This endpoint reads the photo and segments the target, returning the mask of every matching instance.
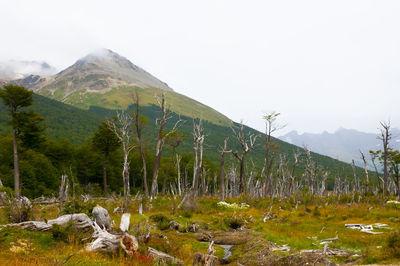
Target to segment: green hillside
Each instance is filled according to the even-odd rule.
[[[114,88],[107,92],[103,93],[92,91],[88,91],[85,89],[77,90],[67,95],[63,94],[63,89],[59,88],[54,91],[41,89],[40,93],[45,96],[55,99],[82,109],[88,109],[92,106],[96,106],[111,109],[126,109],[132,102],[132,94],[134,91],[138,91],[141,100],[141,104],[145,106],[149,106],[157,103],[155,95],[161,95],[161,93],[165,93],[168,100],[169,109],[176,113],[189,117],[200,118],[217,125],[230,126],[232,122],[225,116],[211,108],[201,103],[181,94],[171,91],[167,91],[156,88],[147,88],[145,89],[137,87],[117,87],[119,88]]]

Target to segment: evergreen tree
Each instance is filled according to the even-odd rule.
[[[14,169],[14,189],[18,197],[20,194],[20,173],[19,169],[18,148],[17,142],[19,133],[18,126],[22,117],[26,118],[27,117],[21,114],[21,108],[32,105],[33,101],[32,94],[34,93],[24,88],[26,87],[10,84],[3,87],[0,91],[0,98],[2,98],[9,111],[11,118],[10,123],[12,127],[13,139],[13,147]]]
[[[108,126],[106,122],[102,122],[97,131],[94,135],[92,141],[94,147],[100,152],[104,155],[103,166],[103,186],[105,195],[108,195],[107,184],[107,164],[110,153],[114,151],[120,146],[120,142],[118,138],[112,130]]]

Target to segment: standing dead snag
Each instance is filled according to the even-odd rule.
[[[369,190],[369,177],[367,163],[366,159],[362,151],[360,150],[361,157],[363,161],[364,165],[364,169],[366,177],[366,182],[367,190]]]
[[[169,164],[166,172],[164,176],[162,189],[162,193],[164,196],[166,192],[167,182],[167,178],[173,165],[176,150],[182,141],[186,138],[186,134],[182,134],[177,130],[174,131],[166,137],[166,144],[172,148],[172,152]]]
[[[383,151],[382,155],[383,163],[383,169],[384,173],[383,180],[383,191],[385,195],[386,195],[388,188],[389,183],[388,162],[388,154],[390,149],[389,144],[389,140],[390,140],[392,136],[390,130],[391,124],[390,126],[390,121],[386,122],[380,122],[382,128],[380,129],[381,135],[376,138],[380,140],[381,140],[383,145]]]
[[[360,187],[359,179],[356,172],[356,168],[354,160],[352,160],[352,168],[354,179],[354,184],[353,188],[355,191],[359,191]]]
[[[122,172],[124,187],[124,203],[126,208],[130,195],[129,172],[129,164],[128,157],[130,153],[134,147],[133,143],[131,141],[131,134],[132,128],[131,130],[132,117],[125,111],[121,111],[123,112],[117,113],[117,117],[112,121],[108,121],[107,123],[109,127],[119,139],[122,145],[123,155],[123,172]]]
[[[260,135],[256,135],[250,134],[249,133],[248,140],[247,139],[244,132],[244,128],[243,121],[241,121],[240,125],[238,130],[236,130],[232,127],[233,132],[235,137],[239,143],[241,147],[241,154],[240,154],[236,151],[232,151],[232,153],[237,160],[238,160],[240,165],[239,180],[239,193],[243,193],[244,189],[244,163],[245,155],[249,152],[254,149],[256,141],[259,136]]]
[[[146,121],[144,117],[140,115],[140,99],[137,89],[134,94],[132,96],[135,106],[134,121],[136,132],[136,136],[138,144],[139,144],[139,148],[142,161],[143,176],[143,180],[145,193],[145,197],[147,198],[149,197],[149,193],[147,177],[147,173],[146,158],[143,145],[142,132],[143,129],[145,125]]]
[[[61,205],[64,201],[68,201],[68,192],[69,188],[68,184],[69,184],[68,180],[68,176],[64,174],[61,177],[61,182],[59,192],[59,200]]]
[[[263,117],[265,121],[265,153],[264,164],[262,169],[261,176],[265,175],[264,188],[263,192],[265,197],[267,194],[268,186],[271,191],[273,191],[272,184],[272,177],[271,172],[274,159],[274,154],[270,152],[277,148],[276,143],[273,143],[272,138],[272,133],[278,130],[283,128],[284,126],[276,124],[276,119],[281,114],[274,111],[270,113],[266,113]]]
[[[194,154],[193,175],[192,190],[194,194],[197,194],[198,189],[200,172],[202,167],[203,151],[204,138],[205,138],[204,134],[204,130],[201,118],[197,124],[194,119],[193,122],[193,152]]]
[[[178,154],[176,154],[176,158],[177,172],[177,181],[178,193],[180,197],[182,193],[183,188],[182,190],[181,176],[181,172],[180,174],[181,169],[180,168],[180,164],[182,157]]]
[[[225,199],[225,171],[224,167],[225,161],[225,154],[230,152],[232,152],[227,150],[228,140],[230,138],[225,138],[224,141],[224,145],[222,149],[220,151],[221,155],[220,168],[220,199],[223,200]]]
[[[151,197],[154,198],[158,192],[158,176],[161,159],[165,138],[171,134],[176,131],[179,125],[183,121],[179,118],[175,124],[172,129],[167,132],[164,132],[164,128],[169,118],[168,115],[166,97],[164,91],[161,96],[161,99],[156,96],[156,99],[162,112],[162,117],[155,122],[159,122],[159,126],[157,142],[156,147],[156,155],[154,164],[153,173],[151,193]]]

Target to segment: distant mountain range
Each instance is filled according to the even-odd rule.
[[[377,139],[378,133],[378,129],[376,134],[363,132],[352,129],[347,129],[341,128],[333,133],[324,132],[319,134],[311,133],[306,133],[300,134],[296,131],[292,131],[278,138],[284,141],[301,147],[305,145],[312,151],[318,153],[349,163],[354,159],[358,165],[362,165],[362,162],[360,154],[360,149],[369,159],[369,150],[377,150],[382,148],[382,144],[380,140]],[[400,129],[392,128],[392,135],[391,146],[396,149],[400,149]]]
[[[26,78],[27,76],[32,75],[48,76],[53,75],[57,72],[57,69],[45,62],[31,61],[25,61],[9,60],[11,61],[0,62],[0,78],[3,82],[11,80],[20,79]]]

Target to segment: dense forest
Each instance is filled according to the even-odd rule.
[[[88,110],[79,109],[39,95],[33,94],[34,101],[32,106],[25,109],[35,111],[46,118],[40,123],[47,128],[43,131],[43,142],[33,148],[24,146],[21,142],[21,162],[22,190],[24,195],[31,197],[56,194],[61,179],[61,175],[66,174],[75,179],[75,189],[97,194],[101,194],[102,172],[102,154],[92,144],[94,135],[102,121],[112,118],[118,111],[96,107],[92,107]],[[204,167],[209,171],[208,178],[212,179],[217,172],[220,158],[219,150],[226,136],[230,138],[229,149],[240,149],[240,144],[236,142],[233,135],[232,128],[216,125],[203,120],[205,134],[204,155],[205,160]],[[0,178],[6,187],[13,187],[12,174],[13,165],[12,158],[12,146],[11,127],[7,122],[10,118],[4,103],[0,103],[1,150],[0,155]],[[166,128],[172,127],[178,119],[184,120],[178,130],[184,135],[184,139],[176,149],[176,153],[182,155],[182,165],[180,170],[182,175],[193,176],[193,143],[192,139],[193,119],[170,112]],[[156,118],[162,113],[158,105],[141,106],[141,115],[147,118],[143,135],[143,141],[147,159],[146,163],[151,175],[153,167],[157,134]],[[328,189],[333,189],[333,177],[339,174],[350,178],[353,174],[351,166],[347,164],[322,155],[312,153],[313,160],[323,168],[329,170]],[[118,194],[122,191],[122,152],[120,148],[110,153],[108,167],[108,174],[110,190]],[[143,188],[142,165],[139,150],[135,148],[129,157],[131,185],[134,192]],[[297,147],[273,138],[279,149],[279,154],[286,157],[289,164],[293,164],[295,151],[299,151],[300,157],[299,165],[296,170],[296,174],[300,177],[303,171],[306,159],[302,148]],[[177,174],[176,163],[170,163],[170,157],[172,150],[170,145],[166,145],[161,162],[160,183],[163,179],[163,175],[168,174],[168,182],[175,180]],[[247,172],[253,169],[261,170],[264,154],[263,141],[260,137],[254,149],[246,159]],[[226,168],[236,167],[234,158],[231,154],[227,159]],[[245,134],[261,134],[251,128],[245,127]],[[128,110],[133,113],[136,105],[132,104]],[[362,170],[357,167],[357,173],[362,176]],[[237,122],[233,127],[238,127]]]

